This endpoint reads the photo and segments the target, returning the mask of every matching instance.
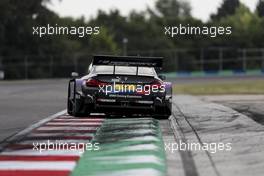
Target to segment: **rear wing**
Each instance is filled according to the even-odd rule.
[[[92,64],[95,65],[103,65],[122,66],[128,66],[143,67],[147,67],[162,68],[163,58],[159,57],[149,57],[131,56],[113,56],[101,55],[98,55],[94,56]]]

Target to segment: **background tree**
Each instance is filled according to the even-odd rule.
[[[260,17],[264,17],[264,0],[259,0],[258,5],[257,3],[256,11],[257,13]]]
[[[69,17],[65,18],[60,17],[54,12],[50,10],[46,7],[46,3],[51,3],[47,0],[27,0],[26,4],[20,0],[0,0],[0,55],[3,59],[3,64],[5,68],[8,78],[22,78],[24,73],[24,59],[29,57],[30,69],[32,76],[37,75],[47,76],[47,66],[52,56],[54,66],[66,65],[65,67],[55,70],[53,75],[64,76],[71,72],[73,67],[71,63],[78,57],[82,57],[80,61],[83,66],[83,70],[86,70],[85,66],[89,64],[88,55],[106,53],[118,55],[122,53],[123,46],[122,42],[124,38],[128,39],[127,49],[129,55],[156,56],[161,56],[172,59],[165,66],[167,70],[174,71],[177,66],[175,61],[175,57],[182,58],[188,58],[188,63],[190,60],[194,61],[201,56],[191,53],[178,53],[177,56],[173,53],[164,51],[171,51],[175,49],[193,49],[198,51],[201,48],[219,47],[236,48],[256,48],[264,47],[263,41],[264,35],[264,23],[263,12],[264,0],[260,0],[256,9],[256,13],[252,13],[245,5],[237,0],[224,0],[216,14],[212,15],[210,22],[204,22],[191,16],[191,9],[188,1],[182,0],[156,0],[155,8],[149,8],[141,12],[133,11],[127,16],[122,16],[118,10],[113,10],[109,12],[99,11],[95,17],[90,19],[81,18],[75,19]],[[180,24],[197,27],[210,26],[232,26],[232,35],[228,36],[224,35],[213,38],[202,35],[179,35],[173,38],[164,34],[164,26],[176,26]],[[46,24],[71,27],[92,26],[100,26],[100,35],[90,36],[88,35],[82,38],[77,35],[46,35],[41,38],[32,34],[32,26],[48,26]],[[40,61],[45,63],[41,66]]]
[[[185,17],[190,16],[191,8],[188,2],[179,0],[158,0],[156,3],[156,8],[158,12],[159,13],[164,17],[170,17],[174,18],[179,17]]]
[[[232,28],[232,33],[229,37],[225,36],[220,37],[216,38],[212,41],[210,43],[211,46],[227,47],[240,48],[250,48],[259,47],[263,46],[262,42],[260,41],[262,37],[261,37],[263,29],[262,24],[262,19],[257,16],[256,14],[251,12],[250,9],[243,4],[240,4],[239,8],[237,8],[235,13],[224,18],[220,18],[222,19],[211,24],[213,25],[224,26],[231,26]]]
[[[235,14],[236,10],[239,6],[240,4],[239,0],[224,0],[222,4],[218,9],[216,14],[211,15],[211,19],[214,20],[218,20],[224,17]]]
[[[100,35],[92,36],[90,40],[90,44],[89,51],[90,53],[99,54],[112,54],[119,53],[117,46],[113,39],[113,36],[109,34],[110,33],[106,30],[108,29],[104,27],[100,29]]]

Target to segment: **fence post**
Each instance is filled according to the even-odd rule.
[[[219,70],[222,71],[223,69],[223,48],[219,48]]]
[[[28,56],[25,56],[24,59],[24,74],[26,81],[28,78]]]
[[[246,49],[243,49],[242,52],[243,56],[242,54],[242,60],[243,64],[242,62],[243,66],[243,71],[246,71],[247,67],[247,60],[246,56],[247,52],[246,54]]]
[[[78,59],[76,55],[74,55],[74,66],[75,72],[78,72]]]
[[[123,46],[123,55],[126,56],[127,54],[127,47],[128,39],[127,38],[123,38],[123,42],[122,40]]]
[[[175,50],[173,52],[175,63],[175,70],[178,71],[179,71],[179,65],[178,52],[179,51]]]
[[[49,68],[50,74],[51,79],[53,76],[53,57],[51,54],[50,56]]]
[[[262,68],[261,69],[263,73],[264,71],[264,48],[262,48]]]
[[[200,53],[200,63],[201,65],[200,70],[203,71],[204,71],[204,48],[201,48]]]

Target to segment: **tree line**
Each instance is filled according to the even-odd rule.
[[[93,18],[87,19],[83,17],[76,19],[69,17],[61,17],[57,14],[46,7],[46,4],[51,3],[49,0],[29,0],[25,1],[17,0],[0,0],[0,57],[4,60],[11,58],[17,58],[28,55],[40,56],[51,55],[69,56],[77,53],[92,54],[98,53],[121,54],[124,46],[123,40],[128,38],[127,49],[129,51],[164,50],[172,49],[191,48],[226,47],[235,48],[264,48],[264,0],[259,0],[254,12],[238,0],[224,0],[215,13],[211,15],[209,20],[204,22],[191,15],[191,7],[188,1],[180,0],[156,0],[154,8],[147,8],[143,11],[131,11],[128,16],[122,16],[118,10],[113,10],[106,12],[99,10],[97,15]],[[180,36],[175,39],[164,35],[164,26],[176,25],[177,24],[188,24],[191,26],[232,26],[232,35],[228,36],[223,35],[213,38],[198,35],[184,36]],[[32,34],[32,26],[43,26],[48,24],[66,26],[100,26],[100,35],[94,36],[88,36],[81,38],[77,36],[62,35],[58,36],[37,37]],[[57,58],[63,60],[62,56]]]

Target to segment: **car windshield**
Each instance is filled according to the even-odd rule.
[[[115,66],[115,74],[130,75],[136,75],[137,69],[137,67],[131,66]],[[113,74],[114,72],[114,66],[95,66],[93,72],[97,74]],[[155,72],[154,68],[148,67],[138,67],[138,75],[155,76]]]

